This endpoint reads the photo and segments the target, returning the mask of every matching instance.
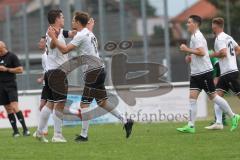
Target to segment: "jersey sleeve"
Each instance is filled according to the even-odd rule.
[[[196,36],[193,40],[194,49],[201,48],[205,47],[204,46],[204,44],[202,40],[200,39],[202,38],[197,37]]]
[[[77,47],[79,47],[82,41],[82,39],[79,33],[78,35],[74,36],[74,37],[70,43],[71,44]]]
[[[233,46],[234,48],[239,46],[237,42],[233,39],[232,38]]]
[[[18,57],[14,54],[12,54],[11,59],[11,65],[13,66],[10,66],[14,68],[22,66]]]
[[[216,45],[216,50],[217,52],[225,48],[227,48],[226,42],[223,40],[217,40]]]

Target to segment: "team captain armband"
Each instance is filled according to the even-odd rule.
[[[69,31],[67,30],[63,30],[63,34],[64,38],[68,38],[69,36],[68,32],[69,34]]]

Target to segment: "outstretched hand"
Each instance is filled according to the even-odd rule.
[[[95,24],[95,20],[92,18],[90,18],[89,22],[88,20],[87,28],[91,31],[93,31],[93,30]]]

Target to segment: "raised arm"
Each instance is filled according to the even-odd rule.
[[[55,36],[54,29],[51,28],[53,27],[49,27],[48,30],[48,34],[52,39],[52,41],[51,42],[59,49],[62,54],[66,54],[75,49],[77,47],[71,44],[68,44],[66,45],[58,41],[57,37]]]

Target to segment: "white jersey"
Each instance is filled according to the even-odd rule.
[[[192,34],[190,42],[190,48],[192,49],[203,48],[205,53],[205,55],[203,56],[199,56],[192,54],[191,55],[191,61],[190,65],[191,71],[191,76],[201,75],[202,74],[212,71],[213,69],[208,52],[208,49],[207,42],[203,35],[200,31],[201,30],[197,30],[194,34]]]
[[[227,48],[227,53],[226,57],[220,58],[219,59],[219,64],[221,72],[221,76],[230,73],[238,71],[237,60],[236,61],[235,47],[239,46],[238,45],[232,37],[223,32],[216,37],[214,46],[215,52],[219,52],[221,50],[225,48]]]
[[[94,59],[92,61],[90,60],[88,64],[87,62],[88,67],[87,69],[86,66],[83,68],[84,72],[89,71],[92,69],[101,68],[105,67],[104,66],[104,64],[99,56],[98,47],[98,43],[96,38],[94,34],[86,28],[84,28],[76,34],[70,43],[75,46],[77,47],[76,50],[78,52],[82,55],[91,56],[93,56]]]
[[[67,61],[68,61],[68,55],[66,54],[62,54],[60,50],[56,48],[52,49],[51,48],[50,46],[51,42],[52,39],[47,35],[49,34],[46,34],[46,45],[47,49],[46,47],[47,61],[47,70],[51,70],[56,69],[60,66]],[[66,44],[65,39],[63,33],[63,29],[61,29],[59,34],[58,37],[58,41],[61,43]]]
[[[47,72],[47,55],[45,51],[42,55],[42,63],[43,73]]]

